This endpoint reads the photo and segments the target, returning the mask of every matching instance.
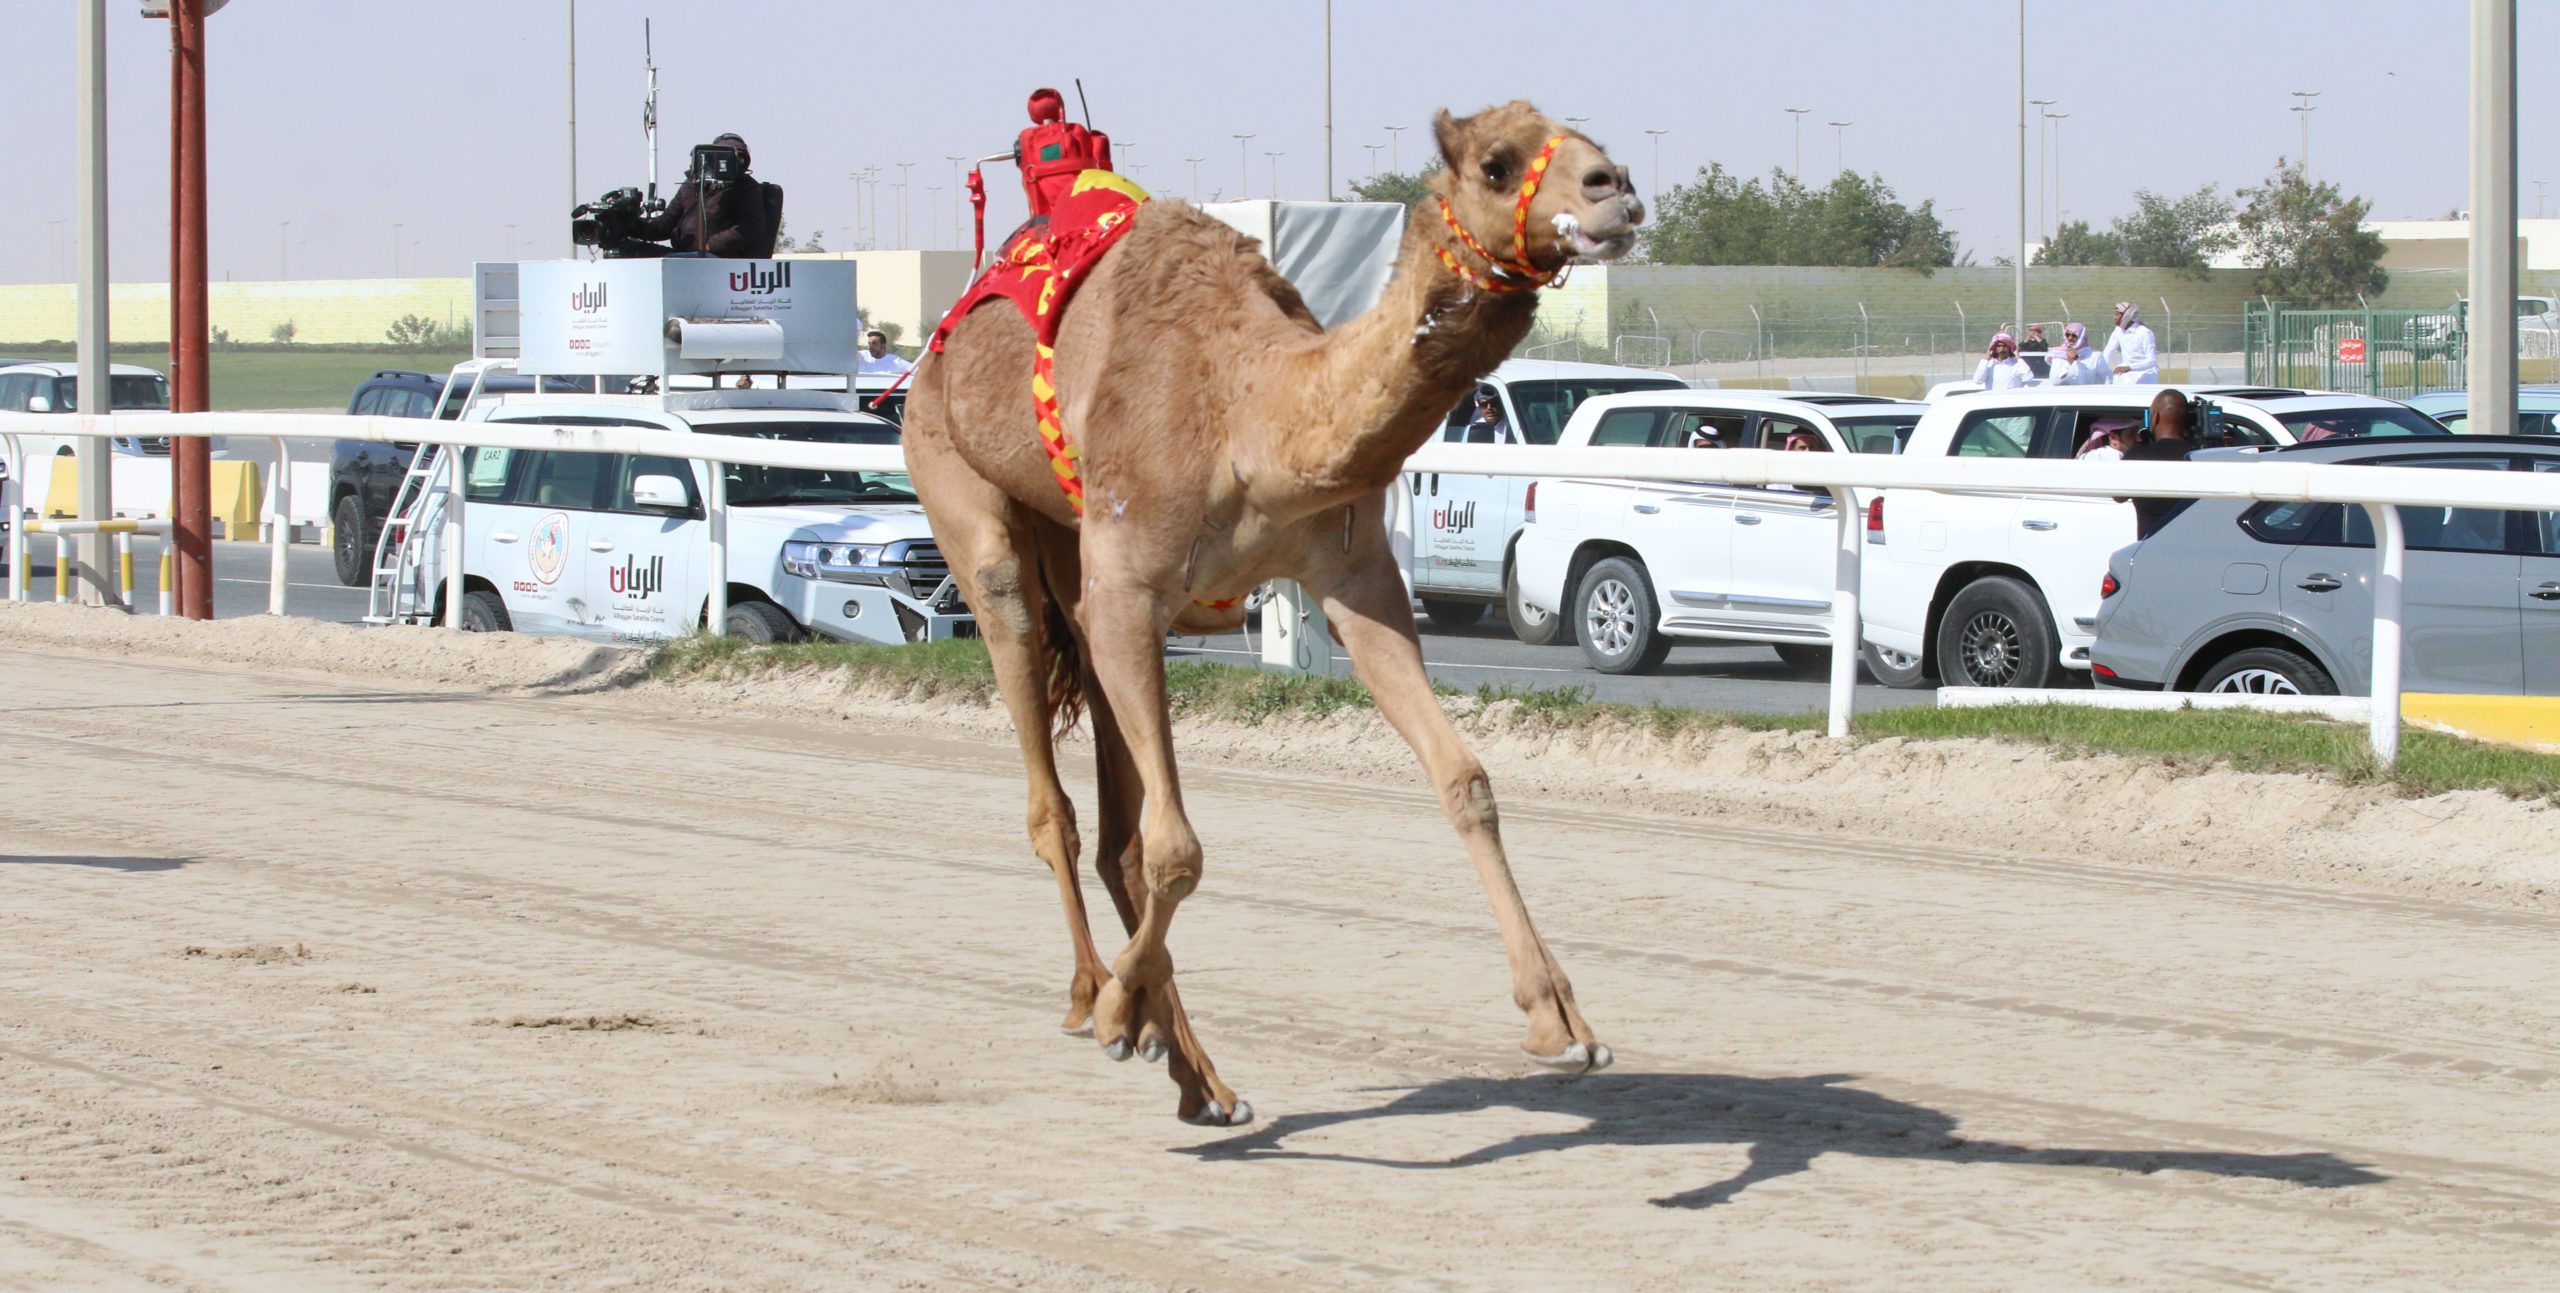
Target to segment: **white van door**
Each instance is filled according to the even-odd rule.
[[[587,547],[597,514],[608,455],[559,451],[504,451],[475,449],[467,465],[470,504],[465,536],[474,553],[471,569],[497,585],[516,629],[526,633],[601,636],[589,608]],[[512,477],[501,505],[489,506],[479,500],[486,479]],[[499,453],[519,460],[511,470],[488,465]]]
[[[583,555],[588,563],[587,596],[596,627],[615,642],[687,636],[699,625],[704,598],[708,540],[701,483],[689,461],[649,455],[611,455],[606,478],[604,504],[594,516]],[[686,492],[683,509],[642,508],[634,500],[634,482],[650,476],[675,478]]]

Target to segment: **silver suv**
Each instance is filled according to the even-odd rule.
[[[2091,661],[2097,685],[2132,689],[2319,695],[2370,691],[2373,551],[2370,519],[2361,505],[2205,499],[2191,504],[2148,539],[2115,553],[2105,578]],[[2404,591],[2405,690],[2427,692],[2560,695],[2560,511],[2401,507],[2408,547]],[[2318,443],[2276,450],[2199,452],[2196,461],[2281,455],[2291,460],[2543,474],[2560,502],[2560,447],[2547,437],[2464,437]]]

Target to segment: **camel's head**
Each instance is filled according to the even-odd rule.
[[[1525,101],[1516,101],[1462,118],[1439,112],[1433,124],[1446,168],[1430,177],[1431,190],[1446,201],[1459,224],[1493,257],[1534,266],[1549,274],[1579,255],[1615,260],[1630,249],[1645,212],[1625,170],[1582,132],[1556,122]],[[1545,167],[1521,220],[1521,188],[1544,155]]]

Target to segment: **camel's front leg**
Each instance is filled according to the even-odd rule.
[[[1214,1126],[1243,1125],[1253,1112],[1220,1078],[1182,1012],[1167,937],[1176,907],[1198,884],[1204,856],[1182,806],[1174,761],[1161,654],[1165,623],[1144,589],[1096,589],[1090,590],[1082,606],[1090,667],[1104,699],[1094,710],[1100,768],[1104,777],[1104,847],[1097,869],[1114,867],[1134,855],[1138,874],[1120,876],[1136,918],[1131,940],[1116,960],[1094,1008],[1095,1037],[1115,1060],[1138,1053],[1152,1060],[1172,1051],[1171,1073],[1181,1092],[1178,1113],[1184,1120]],[[1134,849],[1123,843],[1127,810],[1139,807],[1138,837]]]
[[[1381,712],[1417,754],[1446,814],[1466,845],[1492,905],[1509,957],[1515,1002],[1529,1015],[1529,1032],[1523,1048],[1540,1064],[1580,1071],[1605,1067],[1613,1058],[1579,1013],[1568,978],[1534,927],[1517,888],[1500,838],[1497,807],[1485,772],[1448,721],[1428,683],[1406,590],[1380,530],[1329,570],[1314,572],[1305,582],[1322,598],[1325,611],[1350,656],[1357,676],[1371,691]]]

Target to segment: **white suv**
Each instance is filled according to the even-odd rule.
[[[1510,577],[1513,547],[1522,525],[1527,478],[1410,472],[1404,477],[1412,512],[1413,545],[1409,579],[1426,612],[1439,627],[1457,629],[1475,624],[1496,601],[1505,602],[1515,636],[1539,646],[1561,640],[1563,626],[1513,597]],[[1584,400],[1625,391],[1688,391],[1687,383],[1668,373],[1589,363],[1514,359],[1503,363],[1448,415],[1440,439],[1452,443],[1469,443],[1476,393],[1491,393],[1503,415],[1501,428],[1479,427],[1480,442],[1501,445],[1552,445]]]
[[[710,464],[656,456],[544,450],[467,449],[464,628],[570,635],[622,642],[688,635],[704,620],[709,531],[704,505]],[[729,512],[726,632],[753,641],[788,641],[810,634],[842,640],[897,644],[976,635],[905,473],[830,471],[725,464]],[[647,428],[817,443],[896,444],[899,428],[877,415],[848,411],[849,396],[817,390],[730,390],[654,395],[509,395],[472,402],[462,420]],[[441,585],[441,538],[423,544],[421,588]]]
[[[1617,674],[1648,672],[1660,664],[1675,638],[1766,642],[1799,672],[1819,669],[1828,658],[1837,545],[1837,510],[1829,491],[1784,487],[1564,478],[1538,480],[1529,487],[1514,567],[1515,596],[1534,614],[1568,625],[1594,669]],[[1595,398],[1580,406],[1558,442],[1567,447],[1622,447],[1633,453],[1679,454],[1688,462],[1726,447],[1782,450],[1797,436],[1832,453],[1893,454],[1923,415],[1921,404],[1859,395],[1701,390],[1623,394]]]
[[[1868,502],[1861,602],[1866,664],[1879,680],[1897,687],[1925,686],[1942,677],[1950,686],[2051,687],[2070,671],[2086,671],[2109,556],[2137,538],[2133,508],[2107,498],[1893,489]],[[2139,417],[2164,389],[2205,396],[2221,409],[2220,433],[2201,446],[2280,444],[2339,436],[2444,435],[2442,426],[2400,403],[2363,396],[2269,388],[2197,386],[2037,387],[1951,396],[1931,405],[1908,440],[1906,456],[2070,461],[2101,418]],[[2111,470],[2108,462],[2089,462],[2092,474]]]

